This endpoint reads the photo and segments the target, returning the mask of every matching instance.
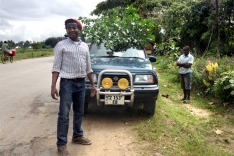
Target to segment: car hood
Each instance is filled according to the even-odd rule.
[[[91,58],[91,62],[92,68],[93,70],[98,69],[98,70],[111,69],[117,69],[134,70],[152,70],[152,66],[150,61],[148,59],[138,58],[132,58],[114,57],[105,58],[97,57],[93,57],[95,58]]]

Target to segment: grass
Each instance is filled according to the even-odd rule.
[[[234,111],[233,106],[226,107],[216,104],[212,104],[215,102],[213,97],[201,97],[192,92],[190,104],[183,104],[180,100],[182,97],[182,91],[178,82],[178,78],[175,71],[167,71],[167,63],[162,61],[162,64],[153,64],[153,65],[158,73],[159,80],[160,94],[157,101],[157,106],[155,115],[151,117],[138,116],[133,123],[133,129],[136,131],[139,141],[138,143],[142,146],[141,156],[157,155],[159,153],[164,156],[234,156],[234,117],[233,119]],[[13,60],[20,60],[24,59],[48,56],[53,56],[53,50],[40,50],[36,51],[30,50],[25,51],[17,51],[17,54]],[[168,98],[161,96],[163,94],[169,94]]]
[[[55,55],[53,53],[53,49],[43,49],[39,50],[27,49],[18,49],[16,55],[17,56],[14,56],[13,60],[15,61],[27,59],[34,58],[44,57],[51,56]]]
[[[152,117],[138,117],[137,124],[134,124],[134,129],[137,133],[140,144],[144,147],[141,155],[146,156],[151,155],[155,155],[155,153],[159,153],[165,156],[234,156],[234,121],[233,117],[234,113],[234,109],[230,107],[223,107],[222,105],[214,104],[213,97],[201,97],[192,92],[190,104],[183,104],[180,100],[183,95],[180,84],[176,82],[176,75],[165,70],[160,70],[160,66],[157,64],[153,64],[157,69],[159,78],[160,94],[157,101],[157,106],[155,115]],[[161,96],[163,94],[169,94],[168,98]]]

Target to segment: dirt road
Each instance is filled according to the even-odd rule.
[[[53,61],[53,57],[32,59],[14,62],[0,65],[0,156],[57,156],[56,141],[56,126],[59,101],[53,100],[50,96],[51,72]],[[135,138],[128,123],[132,118],[124,107],[106,107],[104,108],[93,105],[89,110],[89,114],[84,117],[83,124],[84,135],[88,138],[92,140],[92,145],[87,146],[74,144],[71,143],[72,129],[72,110],[70,114],[70,123],[68,139],[68,150],[72,156],[135,156],[140,155]]]

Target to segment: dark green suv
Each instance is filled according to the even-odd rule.
[[[145,50],[143,50],[132,48],[122,51],[113,51],[109,50],[104,47],[104,43],[100,44],[102,45],[90,44],[90,50],[91,64],[93,71],[93,77],[97,91],[96,96],[91,98],[90,95],[91,86],[88,79],[86,81],[86,89],[85,108],[85,112],[87,112],[88,106],[90,103],[94,103],[99,106],[104,105],[126,105],[130,107],[135,106],[133,105],[143,104],[143,111],[150,115],[154,115],[156,107],[156,101],[158,97],[159,92],[158,79],[156,74],[150,62],[156,62],[156,58],[153,56],[147,56]]]

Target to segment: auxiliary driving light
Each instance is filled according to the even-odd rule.
[[[122,88],[123,90],[128,88],[129,84],[128,80],[124,78],[121,78],[118,82],[118,86],[121,90]]]
[[[104,78],[102,81],[102,84],[103,88],[108,89],[110,89],[112,87],[113,83],[112,79],[108,78]]]

